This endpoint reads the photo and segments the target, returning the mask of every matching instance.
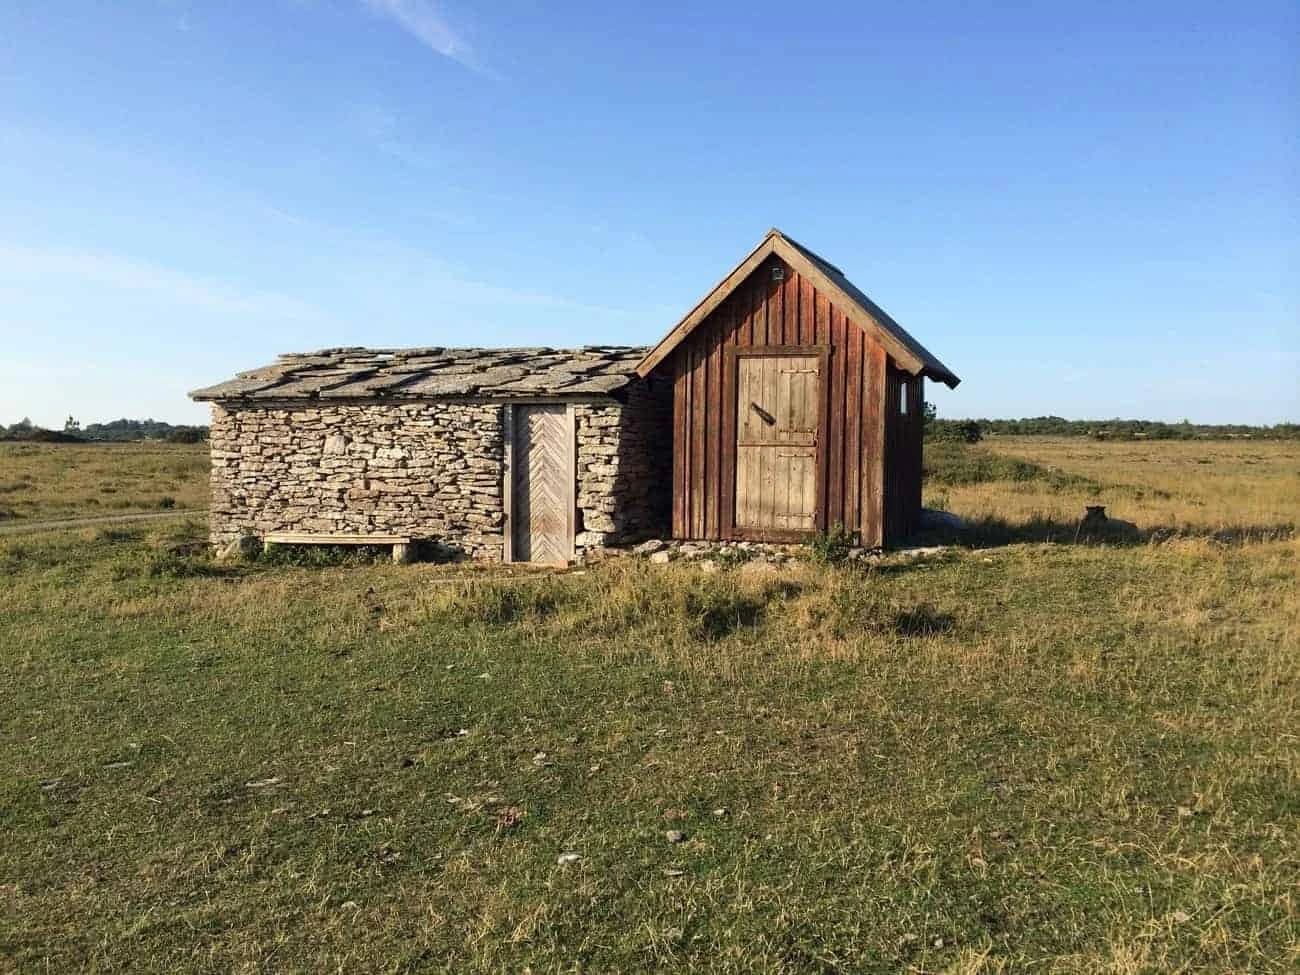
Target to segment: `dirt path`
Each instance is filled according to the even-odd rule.
[[[162,520],[182,517],[207,515],[206,509],[186,509],[157,512],[131,513],[28,522],[0,523],[0,536],[69,529],[100,524]]]

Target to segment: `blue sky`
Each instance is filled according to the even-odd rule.
[[[192,423],[206,416],[184,393],[287,352],[337,345],[653,343],[774,224],[824,254],[964,377],[956,392],[928,387],[943,416],[1059,415],[1263,422],[1300,419],[1300,15],[1295,2],[697,4],[647,4],[351,0],[87,3],[8,0],[0,19],[0,422],[148,416]]]

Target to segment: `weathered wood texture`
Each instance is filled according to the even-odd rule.
[[[575,439],[573,417],[570,408],[564,405],[530,405],[514,407],[511,482],[512,559],[516,561],[562,563],[574,556],[574,461]]]
[[[817,496],[816,459],[820,410],[819,403],[822,356],[773,354],[724,357],[724,368],[735,369],[737,380],[736,413],[737,417],[735,526],[740,530],[810,532],[816,529]]]
[[[914,532],[918,527],[922,501],[923,379],[890,367],[887,373],[884,402],[886,414],[884,467],[885,479],[884,502],[885,543],[892,543]]]
[[[771,532],[737,525],[737,369],[731,364],[747,357],[737,352],[764,346],[783,347],[782,353],[826,347],[818,384],[819,427],[815,476],[818,502],[813,521],[818,531],[840,525],[859,535],[864,545],[885,543],[884,504],[885,375],[888,357],[881,343],[853,323],[816,287],[777,257],[772,255],[702,321],[662,364],[674,378],[673,536],[704,539],[775,537]],[[781,280],[774,280],[773,268],[781,268]]]

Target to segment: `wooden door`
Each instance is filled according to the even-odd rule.
[[[510,529],[511,533],[511,560],[560,564],[572,558],[574,549],[574,437],[572,419],[565,405],[547,405],[515,406],[512,428]]]
[[[785,353],[736,356],[735,536],[776,539],[817,530],[819,418],[821,413],[821,379],[823,355]]]

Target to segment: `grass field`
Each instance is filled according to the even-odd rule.
[[[124,443],[68,444],[0,443],[0,526],[13,519],[40,520],[206,507],[208,494],[208,457],[206,444]]]
[[[1300,964],[1300,588],[1297,577],[1300,454],[1292,444],[1105,444],[1002,439],[975,450],[935,449],[927,498],[975,520],[972,541],[926,561],[893,556],[877,566],[730,567],[717,572],[620,560],[564,575],[428,565],[215,566],[202,548],[202,526],[78,531],[0,541],[0,963],[20,971],[994,972],[1294,971]],[[1071,524],[1088,502],[1138,526],[1119,544],[1075,544]]]

